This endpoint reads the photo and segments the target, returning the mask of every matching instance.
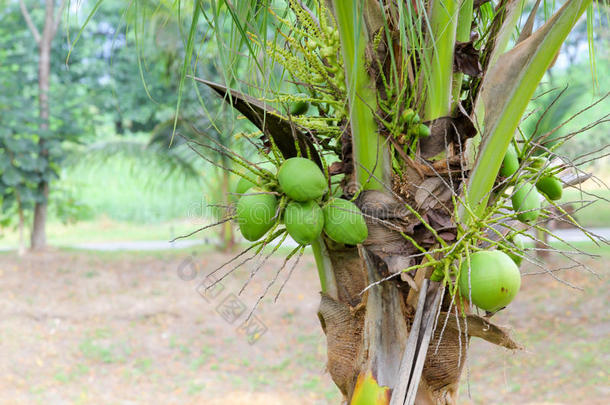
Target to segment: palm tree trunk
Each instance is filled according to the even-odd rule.
[[[21,256],[25,255],[26,250],[24,237],[24,233],[25,221],[22,203],[19,193],[17,191],[16,196],[17,206],[19,222],[18,223],[19,242],[18,249],[18,255]]]
[[[354,393],[358,377],[370,372],[379,386],[394,389],[406,378],[401,369],[402,359],[412,328],[417,307],[417,300],[408,299],[412,288],[398,276],[387,280],[390,273],[388,264],[377,254],[385,250],[393,237],[389,234],[381,238],[374,232],[361,247],[339,247],[327,240],[327,247],[332,265],[333,282],[337,287],[335,297],[323,292],[318,315],[323,329],[327,336],[328,369],[333,379],[349,403]],[[415,404],[421,405],[456,404],[458,383],[467,351],[468,338],[464,330],[458,331],[448,326],[443,332],[439,326],[433,330],[429,349],[423,365],[422,377],[416,391]],[[388,202],[387,196],[379,198],[382,194],[378,192],[365,192],[369,197],[359,198],[361,208],[366,211],[361,202],[382,206]],[[440,307],[443,314],[448,310],[449,300]],[[436,290],[432,289],[424,299],[430,301]],[[386,401],[378,404],[390,404],[389,395]],[[437,316],[436,311],[432,316],[434,322]],[[376,224],[368,223],[370,229]]]
[[[402,208],[403,204],[385,192],[370,190],[361,193],[355,201],[366,217],[369,235],[366,241],[357,247],[344,246],[325,239],[329,264],[318,315],[327,339],[328,371],[349,404],[360,405],[364,402],[352,402],[360,379],[364,376],[371,375],[383,398],[370,405],[408,404],[425,405],[451,405],[457,403],[460,376],[467,358],[470,337],[477,337],[512,350],[521,348],[511,338],[507,329],[494,325],[489,318],[467,313],[468,303],[457,297],[453,299],[442,283],[430,280],[432,269],[423,267],[409,273],[402,272],[414,252],[413,247],[403,236],[408,233],[422,245],[426,239],[419,228],[408,225],[400,231],[386,225],[409,221]],[[413,402],[404,402],[401,395],[406,392],[411,394]],[[420,214],[441,215],[435,208]],[[441,193],[433,199],[443,198]]]

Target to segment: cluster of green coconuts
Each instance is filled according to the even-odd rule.
[[[243,177],[239,182],[236,191],[241,195],[236,206],[236,218],[240,231],[244,238],[250,241],[258,241],[279,221],[284,223],[287,233],[300,245],[308,245],[315,241],[323,232],[335,242],[351,245],[362,243],[368,237],[368,230],[361,211],[353,202],[329,195],[327,179],[317,165],[311,160],[295,156],[283,162],[277,173],[277,183],[269,184],[254,184]],[[280,207],[280,201],[277,194],[287,196],[285,207]]]
[[[458,282],[460,291],[463,296],[470,299],[472,303],[480,308],[490,312],[494,312],[506,306],[513,300],[520,288],[521,280],[519,269],[522,261],[522,257],[510,251],[493,250],[491,251],[479,251],[472,254],[468,260],[463,261]],[[534,184],[530,182],[518,182],[515,186],[515,191],[511,197],[512,207],[517,214],[517,219],[525,223],[536,221],[540,214],[542,196],[553,201],[558,200],[562,197],[563,189],[561,181],[553,175],[547,175],[539,178]],[[501,177],[510,177],[518,171],[520,166],[519,155],[515,147],[511,144],[503,160],[500,172]],[[535,157],[526,170],[539,170],[548,164],[544,157]],[[517,251],[522,251],[524,247],[521,239],[509,235],[508,241],[513,244]]]
[[[539,177],[535,184],[528,182],[518,183],[515,187],[515,191],[511,199],[513,209],[517,214],[517,218],[521,221],[526,223],[536,221],[540,215],[541,203],[541,194],[546,198],[552,201],[558,200],[562,197],[563,189],[561,181],[556,177],[552,175]],[[520,166],[519,155],[513,144],[511,144],[503,160],[500,172],[500,176],[508,177],[516,173]],[[542,168],[547,164],[547,160],[543,157],[535,157],[527,169],[538,170]]]
[[[254,184],[242,177],[237,188],[237,193],[242,195],[237,203],[236,215],[241,233],[248,241],[257,241],[265,235],[277,221],[283,221],[289,235],[300,245],[312,244],[323,232],[333,241],[344,244],[355,245],[363,242],[368,237],[368,230],[362,214],[358,207],[350,201],[332,196],[325,198],[328,194],[328,185],[325,176],[316,164],[308,159],[298,157],[286,160],[281,166],[277,174],[277,186]],[[485,251],[481,250],[471,254],[462,262],[458,284],[461,295],[467,298],[476,306],[486,311],[494,312],[506,306],[514,299],[520,288],[521,278],[519,268],[523,257],[508,251],[497,250]],[[535,184],[524,182],[517,184],[511,200],[518,219],[523,222],[533,222],[539,217],[541,206],[541,194],[553,201],[562,197],[562,183],[554,176],[543,176]],[[500,174],[507,178],[517,172],[520,164],[517,150],[511,144],[503,161]],[[409,131],[418,136],[429,136],[429,127],[419,123],[418,117],[407,110],[404,119],[409,125]],[[279,212],[278,192],[286,196],[288,200],[283,212]],[[530,166],[534,170],[546,165],[546,159],[537,157]],[[524,245],[519,238],[508,237],[520,252]],[[308,105],[293,106],[295,114],[304,114]]]

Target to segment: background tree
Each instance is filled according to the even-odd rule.
[[[111,70],[102,77],[115,94],[111,97],[98,83],[89,83],[90,88],[96,89],[93,95],[96,108],[104,112],[105,119],[113,122],[115,136],[98,138],[97,142],[75,151],[73,162],[86,161],[90,164],[100,163],[119,155],[129,157],[134,163],[149,162],[162,168],[166,175],[199,181],[202,189],[202,199],[208,207],[202,207],[200,214],[212,213],[213,217],[220,218],[223,214],[219,206],[229,206],[236,178],[218,167],[230,167],[231,163],[223,154],[213,151],[207,154],[210,162],[203,162],[196,153],[187,146],[185,139],[201,142],[212,139],[222,148],[241,150],[241,143],[227,127],[238,130],[242,125],[233,122],[228,113],[219,109],[223,101],[210,97],[210,90],[185,87],[181,84],[182,61],[185,55],[184,45],[179,34],[188,29],[189,20],[181,22],[175,7],[181,7],[182,12],[189,16],[189,6],[170,3],[139,2],[126,9],[123,2],[106,1],[96,12],[83,31],[83,37],[76,46],[73,54],[91,58],[94,62],[93,70],[103,72],[106,66]],[[218,79],[222,78],[213,61],[215,53],[212,49],[210,54],[199,58],[195,69],[199,75]],[[230,250],[234,243],[231,223],[227,221],[220,230],[220,246]],[[139,170],[138,175],[149,180],[159,174]],[[201,41],[207,49],[213,48],[210,38],[201,37]],[[103,58],[90,55],[90,49],[102,49]],[[209,31],[209,25],[201,20],[198,27],[201,32]],[[201,111],[221,111],[209,116]],[[147,134],[143,138],[132,135]],[[180,109],[175,109],[180,99]],[[90,76],[89,81],[98,79]]]
[[[90,128],[88,104],[84,103],[87,91],[83,86],[76,85],[71,90],[62,86],[62,81],[68,81],[72,79],[57,57],[60,53],[49,48],[53,42],[50,34],[55,36],[57,21],[44,17],[48,27],[39,34],[34,25],[42,13],[24,14],[25,4],[10,2],[3,10],[3,24],[0,28],[3,53],[3,62],[1,66],[3,91],[0,97],[0,109],[3,125],[0,131],[0,148],[9,158],[2,160],[0,190],[2,196],[4,213],[9,212],[14,205],[19,214],[18,219],[21,235],[29,217],[28,212],[33,209],[34,217],[31,242],[33,247],[40,248],[45,244],[44,224],[46,220],[49,184],[58,174],[59,165],[63,157],[62,144],[74,140]],[[5,215],[5,224],[12,218]],[[23,236],[20,250],[24,248]],[[29,50],[38,48],[38,53]]]
[[[65,4],[65,0],[62,0],[57,9],[54,0],[46,0],[44,4],[44,16],[41,30],[38,29],[25,4],[24,0],[20,0],[19,4],[25,20],[38,48],[38,98],[39,120],[39,137],[38,141],[39,155],[50,166],[49,155],[53,140],[49,136],[49,119],[50,115],[49,100],[49,92],[51,73],[51,57],[52,43],[58,29]],[[35,250],[43,249],[46,245],[46,233],[47,203],[49,192],[49,179],[42,175],[37,184],[37,191],[41,198],[35,203],[33,223],[31,238],[31,247]]]
[[[221,187],[222,171],[213,176],[200,176],[207,171],[213,174],[216,169],[192,158],[195,154],[186,147],[168,148],[173,132],[184,47],[179,37],[189,24],[176,18],[175,5],[141,2],[125,12],[125,2],[107,0],[99,7],[85,29],[80,31],[83,20],[96,4],[83,3],[83,14],[67,13],[63,24],[59,23],[50,44],[48,88],[43,83],[43,104],[49,115],[45,125],[41,127],[41,109],[37,108],[41,85],[39,70],[40,50],[34,28],[43,27],[47,9],[34,2],[4,2],[2,11],[1,44],[0,114],[3,125],[0,129],[0,150],[8,156],[0,164],[0,193],[3,205],[1,217],[3,226],[17,225],[22,236],[20,250],[25,250],[25,228],[32,224],[32,248],[42,237],[46,218],[67,219],[84,213],[77,200],[60,190],[61,182],[56,181],[64,168],[106,144],[106,157],[117,155],[119,142],[142,158],[144,149],[156,163],[164,162],[165,175],[182,174],[191,178],[206,179],[211,185],[201,184],[203,197],[204,188]],[[194,135],[193,126],[212,134],[225,143],[233,139],[222,135],[202,113],[199,100],[208,96],[189,89],[180,94],[184,104],[180,111],[185,124],[178,128],[183,135]],[[212,64],[201,63],[200,72],[207,77],[219,78]],[[148,181],[158,179],[159,173],[141,172]],[[88,160],[90,165],[95,165],[96,154]],[[56,19],[61,8],[55,4]],[[215,99],[208,107],[221,104]]]

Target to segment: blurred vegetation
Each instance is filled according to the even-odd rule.
[[[565,144],[561,144],[562,139],[603,118],[610,110],[610,97],[605,97],[610,91],[610,76],[601,73],[597,77],[597,89],[593,91],[591,83],[593,78],[590,72],[590,66],[586,63],[581,63],[575,66],[546,75],[549,80],[541,86],[540,95],[530,103],[532,114],[525,119],[521,127],[526,136],[542,139],[545,146],[550,147],[559,144],[558,150],[561,155],[573,160],[584,154],[599,151],[608,145],[610,138],[610,130],[607,122],[593,127],[585,132],[581,133]],[[606,57],[596,66],[600,73],[610,70],[610,62]],[[597,161],[598,165],[607,164],[607,160]]]
[[[75,198],[87,208],[79,219],[92,220],[99,216],[104,216],[117,221],[128,221],[142,223],[155,223],[189,216],[189,211],[206,197],[202,188],[202,182],[193,177],[175,176],[167,175],[165,166],[146,160],[142,161],[128,156],[118,156],[99,164],[86,164],[78,163],[65,169],[59,185],[72,190]],[[125,173],[118,177],[116,173]]]
[[[59,169],[65,156],[64,144],[79,142],[94,131],[93,111],[87,100],[97,92],[95,81],[87,80],[80,69],[68,69],[63,63],[66,55],[60,42],[63,32],[58,30],[59,35],[51,52],[51,75],[48,92],[50,108],[49,127],[44,131],[38,126],[42,122],[38,109],[38,46],[24,19],[17,2],[0,2],[4,6],[0,12],[0,120],[0,151],[2,155],[0,162],[0,199],[2,210],[0,217],[2,224],[7,225],[14,216],[9,215],[16,210],[31,210],[35,203],[45,201],[38,187],[41,181],[49,182],[57,178]],[[44,13],[40,7],[31,13],[34,25],[41,26]],[[77,65],[87,63],[84,55],[77,60]],[[44,154],[40,139],[44,139]]]
[[[147,222],[185,216],[184,201],[203,198],[202,187],[217,188],[219,172],[187,150],[174,133],[174,120],[178,121],[177,133],[187,136],[203,132],[229,147],[232,131],[220,132],[202,112],[203,108],[218,111],[219,100],[189,84],[179,93],[181,71],[185,53],[182,38],[189,25],[191,8],[188,3],[139,1],[130,4],[117,0],[106,0],[98,7],[97,1],[72,4],[62,15],[62,23],[52,44],[50,90],[51,117],[48,134],[41,134],[38,125],[38,96],[37,47],[17,1],[0,1],[0,123],[0,228],[17,226],[19,210],[31,224],[33,204],[41,199],[36,186],[41,176],[52,181],[49,198],[51,220],[66,223],[105,215],[115,219]],[[221,80],[214,63],[214,54],[207,60],[199,59],[193,73],[214,80]],[[35,25],[40,26],[44,17],[43,3],[25,2]],[[50,153],[47,159],[39,157],[38,142],[39,137],[46,137]],[[231,128],[222,113],[214,118]],[[176,106],[180,97],[182,104],[176,119]],[[116,176],[128,172],[134,176]]]
[[[128,4],[119,0],[104,0],[88,22],[84,24],[97,2],[84,2],[67,9],[52,48],[51,106],[51,127],[48,135],[53,156],[48,165],[36,156],[37,128],[37,55],[35,45],[16,1],[0,1],[0,150],[0,230],[14,229],[17,219],[15,196],[19,195],[28,222],[32,220],[27,211],[38,198],[33,187],[40,175],[52,179],[50,197],[50,221],[54,224],[107,218],[114,221],[156,224],[192,216],[193,205],[199,204],[199,216],[213,217],[215,213],[202,208],[202,202],[223,202],[223,191],[235,178],[222,178],[222,172],[212,164],[230,165],[217,154],[210,154],[214,163],[205,162],[187,148],[181,138],[172,136],[177,103],[181,96],[177,133],[204,141],[206,136],[240,151],[233,134],[244,128],[243,120],[236,120],[207,89],[195,85],[187,79],[181,91],[180,79],[185,55],[185,38],[190,29],[192,2],[140,1]],[[607,23],[606,19],[595,36],[596,63],[593,70],[587,59],[589,42],[585,24],[580,24],[570,36],[557,63],[547,74],[542,91],[529,107],[533,114],[523,122],[522,129],[526,135],[547,133],[578,111],[585,108],[610,91],[610,77],[604,73],[610,70]],[[205,21],[199,21],[197,44],[209,51],[190,64],[188,73],[222,83],[226,78],[218,67],[219,46],[210,35]],[[581,134],[560,150],[570,158],[601,149],[609,144],[610,130],[605,123]],[[610,111],[610,97],[555,130],[554,137],[562,137],[595,121]],[[610,210],[606,201],[602,201],[578,213],[585,226],[610,226]],[[43,18],[42,3],[27,2],[36,24]],[[597,171],[608,165],[607,157],[595,163]],[[595,93],[589,91],[593,79],[598,83]],[[179,20],[175,7],[182,7]],[[246,74],[246,66],[236,66]],[[568,193],[571,200],[579,193]]]

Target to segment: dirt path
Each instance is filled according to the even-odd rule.
[[[282,257],[274,258],[261,268],[241,297],[236,296],[255,265],[227,277],[204,298],[196,289],[207,273],[228,259],[224,255],[207,253],[190,256],[177,252],[128,254],[54,252],[22,258],[0,253],[0,404],[249,404],[339,404],[340,396],[324,369],[325,340],[316,317],[319,288],[312,258],[305,255],[275,305],[275,286],[260,304],[254,319],[260,322],[242,325],[252,307],[281,264]],[[606,364],[610,364],[610,321],[607,308],[609,297],[608,270],[600,263],[594,264],[602,274],[601,280],[584,273],[559,274],[585,290],[580,293],[541,275],[528,277],[517,302],[497,317],[497,322],[511,325],[528,351],[517,353],[506,352],[481,341],[473,341],[469,362],[470,400],[465,378],[462,392],[465,404],[524,404],[528,403],[605,404],[610,395]],[[286,271],[278,279],[282,284]]]

